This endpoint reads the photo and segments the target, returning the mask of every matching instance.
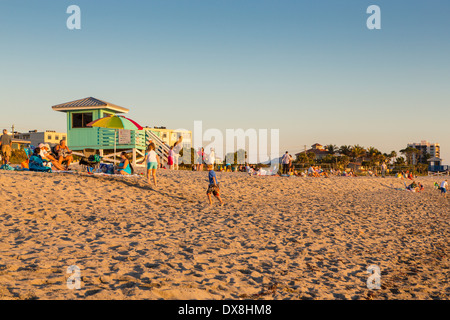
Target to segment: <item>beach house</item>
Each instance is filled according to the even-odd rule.
[[[152,127],[154,128],[145,127],[144,129],[152,132],[168,145],[173,146],[175,142],[179,139],[180,135],[183,138],[182,143],[182,147],[190,149],[192,146],[192,132],[188,130],[175,129],[168,129],[165,127]]]
[[[181,134],[183,137],[183,147],[191,147],[191,132],[183,130],[174,130],[144,127],[144,130],[118,130],[118,134],[112,129],[86,126],[91,122],[109,115],[124,114],[128,113],[129,109],[98,99],[91,97],[86,98],[51,106],[54,111],[67,113],[67,144],[71,150],[78,152],[75,155],[83,155],[98,154],[103,157],[103,161],[115,161],[114,150],[116,150],[116,156],[123,151],[132,153],[132,161],[135,166],[145,157],[145,148],[149,141],[154,142],[157,148],[157,152],[163,161],[167,161],[169,146],[173,144]],[[138,123],[143,121],[136,119]]]
[[[315,157],[315,160],[320,160],[322,159],[330,153],[324,146],[318,143],[316,143],[312,145],[310,149],[297,153],[294,155],[297,157],[302,154],[306,153],[306,154],[310,153],[314,153]]]
[[[129,109],[101,100],[91,97],[85,98],[52,106],[53,110],[67,114],[67,145],[74,151],[78,151],[78,154],[85,155],[96,153],[103,157],[105,161],[113,161],[115,148],[118,153],[125,150],[133,153],[133,162],[135,165],[139,156],[144,157],[144,152],[146,139],[144,130],[136,131],[132,130],[128,131],[119,131],[117,135],[114,129],[91,127],[87,126],[90,122],[109,115],[122,114],[128,113]]]
[[[429,165],[428,167],[428,171],[431,172],[449,172],[450,170],[450,166],[441,164],[443,161],[444,160],[438,157],[433,157],[427,160]]]

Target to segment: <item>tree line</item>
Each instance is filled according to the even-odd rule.
[[[422,160],[422,163],[417,165],[425,164],[431,155],[427,153],[423,154],[420,150],[413,147],[408,147],[398,151],[403,156],[399,156],[396,151],[392,151],[389,153],[383,153],[375,147],[364,148],[358,144],[353,146],[349,145],[343,145],[339,147],[332,144],[330,144],[323,147],[329,153],[320,160],[316,159],[316,155],[314,152],[300,153],[295,160],[296,163],[308,165],[319,163],[323,163],[334,164],[340,166],[346,166],[350,163],[360,161],[362,165],[371,166],[378,166],[383,163],[390,164],[397,166],[412,166],[414,158]]]

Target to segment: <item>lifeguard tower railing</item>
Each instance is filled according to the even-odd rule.
[[[92,130],[89,135],[94,134],[96,138],[92,140],[90,138],[90,143],[85,144],[82,146],[69,146],[76,150],[82,151],[84,153],[74,152],[75,155],[83,156],[87,156],[89,152],[86,150],[98,150],[103,162],[120,162],[120,153],[124,151],[133,155],[132,160],[133,165],[136,165],[144,160],[146,148],[150,142],[155,143],[156,151],[160,157],[162,164],[167,163],[168,158],[169,146],[150,130],[130,131],[130,139],[124,143],[120,137],[119,133],[113,129],[101,128],[97,128],[94,133]],[[117,151],[114,153],[114,147]],[[114,144],[114,138],[116,139]]]
[[[137,148],[143,150],[145,150],[146,143],[145,134],[144,130],[136,131],[130,131],[130,141],[125,144],[121,143],[119,135],[114,129],[110,129],[100,128],[97,135],[97,146],[102,149],[113,149],[115,144],[117,148],[123,149],[130,148]],[[114,144],[114,137],[116,141]]]
[[[428,175],[431,176],[450,175],[450,166],[446,165],[430,165],[428,168]]]
[[[168,158],[168,154],[170,149],[168,145],[162,140],[153,132],[150,130],[145,130],[146,142],[148,144],[151,142],[155,143],[156,149],[157,154],[160,156],[163,161],[163,162],[167,162]]]
[[[103,161],[114,161],[114,155],[117,157],[120,153],[124,151],[133,153],[133,164],[143,162],[147,145],[151,142],[155,143],[156,151],[161,159],[162,163],[167,163],[168,158],[169,146],[150,130],[130,131],[130,144],[122,144],[117,133],[116,134],[116,149],[121,151],[107,155],[103,155]],[[114,140],[115,134],[113,129],[100,128],[98,135],[98,144],[102,149],[111,149],[114,145]]]

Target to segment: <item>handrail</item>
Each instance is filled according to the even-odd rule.
[[[168,154],[170,149],[168,145],[166,143],[150,130],[145,130],[146,134],[146,143],[150,140],[154,141],[157,148],[156,152],[158,153],[160,157],[166,161],[168,160]]]

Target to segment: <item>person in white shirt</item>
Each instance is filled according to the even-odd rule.
[[[442,194],[446,195],[446,193],[448,188],[448,184],[447,179],[442,182],[440,187],[441,193]]]
[[[65,170],[64,166],[59,163],[56,158],[53,157],[50,153],[50,146],[47,144],[42,143],[40,144],[39,145],[40,152],[39,154],[43,160],[47,162],[47,163],[51,163],[55,169],[60,170]]]
[[[283,174],[288,174],[290,159],[288,151],[286,151],[286,152],[282,157],[281,161],[283,166]]]
[[[157,186],[157,182],[156,173],[158,166],[159,168],[160,162],[159,157],[155,150],[156,148],[154,143],[150,143],[147,150],[148,151],[146,155],[144,160],[147,164],[147,180],[150,185],[150,174],[151,176],[152,174],[155,187]]]

